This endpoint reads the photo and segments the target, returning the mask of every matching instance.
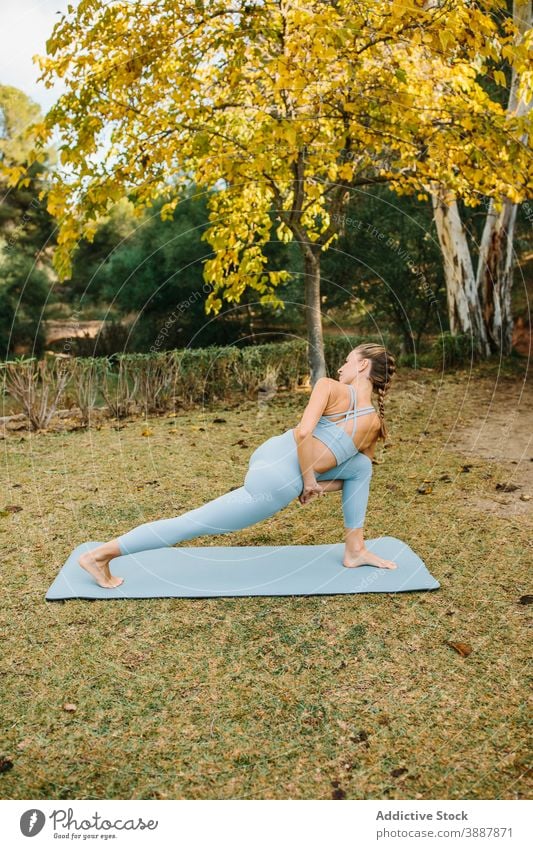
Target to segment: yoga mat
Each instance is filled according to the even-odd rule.
[[[101,544],[97,542],[87,542],[77,547],[71,554],[46,594],[48,601],[71,598],[110,599],[129,598],[271,596],[345,594],[375,592],[400,592],[438,589],[441,585],[429,572],[422,560],[407,544],[396,538],[386,536],[366,541],[366,547],[383,557],[399,563],[397,569],[391,570],[368,566],[347,568],[342,565],[344,543],[313,545],[273,546],[182,546],[149,550],[116,558],[109,564],[112,574],[123,577],[125,582],[113,589],[101,588],[76,561],[80,554]]]

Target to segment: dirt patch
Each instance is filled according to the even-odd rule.
[[[471,496],[470,503],[475,507],[505,518],[533,514],[533,446],[532,442],[533,404],[533,383],[522,381],[505,383],[480,386],[476,395],[477,417],[468,425],[455,430],[450,442],[454,449],[472,459],[477,457],[493,461],[500,467],[499,479],[495,483],[494,494],[486,498]]]

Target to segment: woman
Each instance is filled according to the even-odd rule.
[[[92,575],[100,586],[110,589],[119,586],[124,579],[110,574],[109,561],[121,555],[170,546],[197,536],[232,532],[252,525],[273,515],[286,506],[297,496],[303,506],[321,494],[341,489],[345,531],[344,566],[350,568],[366,565],[394,569],[398,565],[366,549],[364,542],[363,531],[375,446],[378,438],[385,439],[384,398],[395,370],[394,358],[384,347],[369,342],[353,349],[338,372],[339,380],[320,378],[314,386],[307,406],[298,425],[265,441],[251,455],[244,485],[177,517],[146,523],[82,555],[78,564]],[[378,413],[370,403],[373,389],[378,394]]]

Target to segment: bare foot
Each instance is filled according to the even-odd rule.
[[[94,551],[90,551],[81,555],[78,560],[80,566],[90,573],[99,585],[104,588],[115,588],[122,584],[124,580],[123,578],[111,575],[109,568],[110,557],[104,557],[96,555]]]
[[[387,560],[382,558],[365,548],[356,554],[351,554],[345,551],[345,554],[343,560],[343,566],[349,568],[353,568],[365,565],[371,565],[379,568],[396,569],[398,565],[393,561]]]

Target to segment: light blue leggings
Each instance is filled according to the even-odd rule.
[[[282,434],[269,438],[252,453],[243,485],[177,517],[145,523],[117,538],[122,554],[130,554],[144,550],[172,546],[179,542],[199,536],[233,532],[255,524],[273,515],[285,507],[302,492],[303,482],[298,460],[297,447],[292,428]],[[345,528],[363,528],[372,473],[372,461],[363,453],[357,453],[351,458],[323,473],[316,474],[317,480],[343,479],[342,502]]]

